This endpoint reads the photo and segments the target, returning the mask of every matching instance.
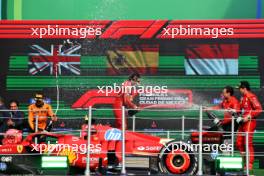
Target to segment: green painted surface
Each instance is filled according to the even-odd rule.
[[[14,0],[14,19],[21,20],[22,18],[22,0]]]
[[[6,11],[7,15],[6,13],[6,18],[9,19],[14,19],[14,0],[8,0],[10,1],[6,0],[5,3],[6,1],[6,9],[7,7]],[[3,8],[5,8],[4,6]]]
[[[256,4],[257,0],[190,0],[148,0],[66,0],[22,0],[22,19],[66,19],[103,20],[107,19],[111,20],[128,19],[231,19],[252,18],[256,18]],[[8,4],[8,19],[16,19],[14,8],[12,4],[15,0],[7,0]]]
[[[166,86],[169,88],[184,88],[201,89],[205,88],[218,89],[223,87],[226,85],[236,86],[239,82],[239,80],[248,80],[250,83],[252,88],[260,88],[260,81],[259,76],[227,76],[223,77],[219,76],[194,76],[196,77],[188,76],[170,76],[165,79],[161,76],[144,76],[144,85],[155,85]],[[120,84],[127,78],[123,76],[104,77],[106,76],[77,76],[73,77],[65,76],[60,76],[58,79],[58,85],[62,88],[76,88],[80,87],[85,88],[97,88],[97,86],[112,85],[115,83]],[[53,76],[7,76],[7,86],[8,90],[17,89],[23,90],[32,89],[41,89],[44,87],[49,88],[56,87],[56,78]],[[39,81],[36,85],[36,78]],[[104,82],[101,81],[104,80]]]
[[[264,174],[264,169],[252,169],[254,170],[250,171],[250,175],[261,176],[263,176]],[[254,166],[254,168],[255,168],[255,167]]]

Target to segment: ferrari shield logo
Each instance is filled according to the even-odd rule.
[[[23,151],[23,145],[18,145],[17,148],[17,152],[20,153]]]

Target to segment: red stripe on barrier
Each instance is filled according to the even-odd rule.
[[[230,38],[264,38],[264,19],[259,19],[253,20],[175,20],[171,21],[165,20],[122,20],[118,21],[100,20],[70,20],[66,21],[42,20],[17,20],[13,21],[9,20],[4,20],[0,21],[0,38],[47,38],[51,39],[60,38],[73,38],[77,39],[82,38],[94,39],[98,38],[105,39],[120,39],[127,36],[136,36],[142,39],[152,39],[154,38],[170,40],[177,39],[198,39],[221,38],[225,39]],[[208,30],[209,27],[213,33],[214,34],[203,33],[197,33],[198,35],[189,34],[181,35],[176,35],[168,32],[168,30],[175,32],[179,27],[190,28],[202,28],[202,30]],[[48,26],[53,29],[49,29],[50,30],[61,30],[62,32],[59,32],[54,35],[48,35],[48,31]],[[84,30],[90,30],[98,29],[97,33],[95,34],[84,35]],[[70,31],[65,33],[62,31],[67,30],[62,28],[71,28],[68,30],[78,30],[74,36]],[[33,33],[43,31],[42,35]],[[223,34],[226,30],[229,33]],[[105,29],[108,24],[109,28]],[[212,29],[217,28],[219,29]],[[232,28],[234,29],[227,29]]]
[[[230,19],[226,20],[172,20],[171,19],[170,24],[182,24],[186,23],[191,24],[211,24],[209,23],[216,24],[243,24],[258,23],[262,23],[262,24],[264,23],[264,19]]]
[[[53,24],[71,24],[75,25],[82,24],[86,25],[87,24],[93,24],[97,25],[102,24],[106,25],[110,23],[112,21],[108,20],[2,20],[0,21],[0,25],[3,24],[7,24],[11,25],[15,24],[30,25]]]
[[[243,28],[250,29],[261,28],[263,29],[264,27],[264,23],[262,24],[181,24],[183,23],[175,25],[173,24],[169,24],[165,27],[168,28],[179,28],[181,26],[187,28],[188,28],[188,25],[189,25],[189,28],[226,28],[243,29]]]
[[[0,25],[0,29],[4,30],[11,29],[23,29],[40,28],[47,28],[48,26],[48,25],[41,25],[37,24],[37,25],[8,25]],[[95,25],[97,24],[93,25],[89,24],[85,25],[84,24],[72,25],[74,24],[70,25],[63,25],[65,24],[61,25],[59,24],[53,25],[54,24],[50,25],[49,25],[50,27],[59,28],[89,28],[87,27],[94,28],[103,28],[107,25]]]

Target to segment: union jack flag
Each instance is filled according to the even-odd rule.
[[[50,51],[45,49],[42,47],[38,45],[33,45],[30,47],[38,53],[31,53],[29,54],[30,58],[29,63],[29,73],[32,75],[36,75],[42,73],[47,73],[51,75],[61,75],[67,73],[69,74],[80,75],[80,54],[76,54],[76,53],[79,49],[80,51],[81,45],[74,45],[64,49],[63,45],[51,45],[51,47]]]

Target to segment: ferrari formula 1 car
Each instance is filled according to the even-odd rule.
[[[32,133],[22,140],[21,134],[16,130],[7,132],[3,140],[3,145],[0,146],[0,172],[7,174],[44,174],[40,162],[42,156],[68,156],[69,170],[67,174],[82,174],[86,168],[87,152],[87,135],[86,131],[87,126],[83,126],[80,136],[65,134],[60,134],[48,132],[43,133]],[[178,141],[170,139],[153,136],[136,132],[125,131],[126,167],[137,168],[141,168],[146,167],[151,173],[176,174],[196,175],[198,167],[197,151],[190,144],[197,144],[199,139],[199,132],[192,132],[189,141]],[[92,125],[90,148],[90,170],[97,172],[106,173],[111,171],[111,173],[120,173],[120,165],[122,161],[122,135],[121,130],[105,125]],[[223,133],[209,132],[203,132],[203,144],[219,144],[223,143]],[[210,150],[206,152],[212,152]]]
[[[80,175],[86,168],[87,150],[87,142],[85,134],[83,132],[81,137],[66,134],[46,133],[34,133],[30,134],[24,139],[16,136],[21,136],[17,130],[13,130],[12,132],[8,131],[3,140],[3,145],[0,146],[0,172],[6,174],[43,174],[40,164],[40,157],[45,155],[56,156],[68,156],[68,160],[70,167],[69,174],[73,173],[77,170]],[[154,172],[158,172],[172,174],[195,174],[197,170],[197,159],[195,155],[192,151],[184,150],[177,148],[182,142],[134,132],[126,131],[125,136],[126,158],[131,163],[127,163],[127,167],[137,167],[141,168],[145,165]],[[122,160],[122,138],[121,131],[118,129],[103,125],[94,125],[92,129],[90,148],[90,167],[91,171],[104,172],[110,171],[119,173],[118,169]],[[132,158],[136,160],[131,161]]]

